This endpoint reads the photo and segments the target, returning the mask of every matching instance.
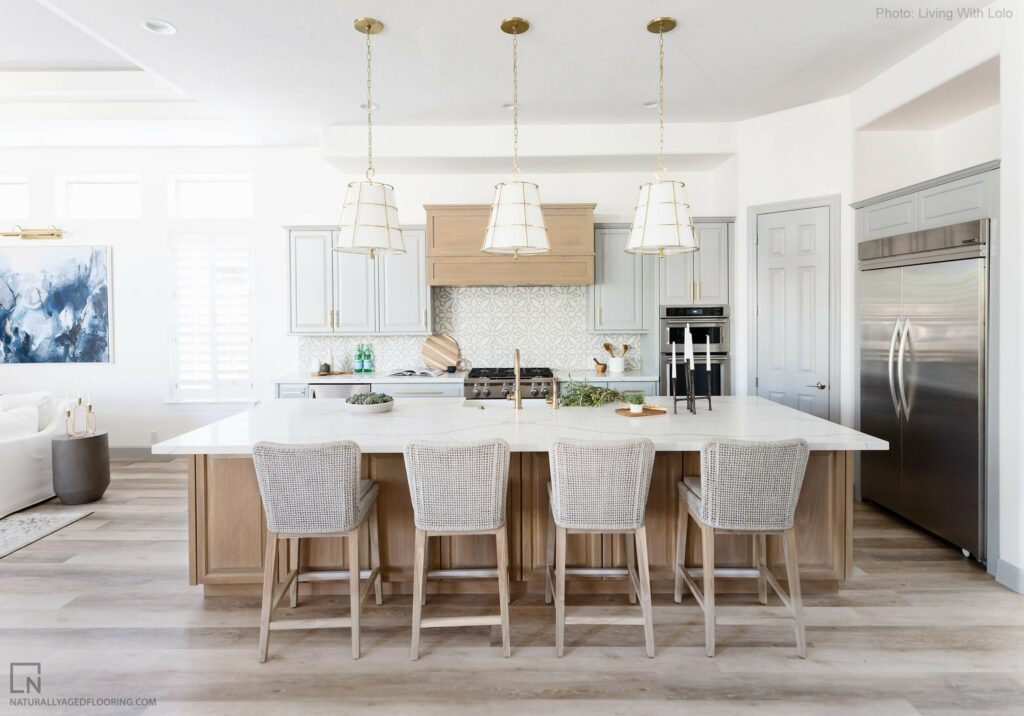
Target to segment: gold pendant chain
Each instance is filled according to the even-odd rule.
[[[517,33],[513,32],[512,34],[513,40],[512,42],[513,52],[513,160],[512,173],[514,177],[518,177],[520,170],[518,163],[519,131],[518,125],[519,121],[518,80],[518,50]]]
[[[372,97],[371,70],[371,60],[372,62],[370,33],[366,32],[366,52],[367,74],[366,80],[367,102],[367,120],[368,142],[368,163],[366,173],[366,179],[371,182],[374,174],[373,155],[372,108],[373,110]]]
[[[659,29],[659,91],[658,110],[659,132],[659,156],[656,174],[660,180],[667,171],[664,162],[664,139],[665,135],[664,124],[664,31]]]

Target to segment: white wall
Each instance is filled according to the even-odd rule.
[[[736,249],[734,276],[733,329],[735,392],[743,394],[748,390],[747,364],[751,348],[748,344],[749,320],[753,297],[749,296],[749,270],[753,260],[748,251],[747,207],[758,205],[838,194],[841,198],[840,236],[841,242],[841,272],[840,365],[839,388],[842,407],[841,422],[851,424],[853,414],[853,384],[855,360],[853,353],[853,280],[855,275],[853,213],[849,208],[852,176],[852,136],[848,98],[837,98],[775,113],[740,123],[737,137],[738,159]]]
[[[153,431],[162,440],[242,409],[246,406],[169,404],[170,339],[169,232],[202,229],[247,233],[254,240],[254,374],[257,398],[270,398],[272,378],[297,370],[299,357],[298,339],[287,335],[287,244],[282,225],[335,223],[345,182],[353,180],[326,162],[317,148],[191,149],[0,149],[2,174],[30,176],[31,215],[25,223],[32,226],[61,225],[66,231],[65,244],[110,244],[113,248],[112,282],[114,333],[114,363],[107,365],[0,365],[0,393],[45,388],[62,395],[67,382],[91,380],[100,427],[110,432],[112,447],[146,447]],[[255,217],[251,220],[179,220],[168,218],[167,183],[171,174],[252,174],[255,194]],[[60,219],[55,208],[55,182],[60,175],[137,174],[142,182],[143,213],[140,220],[78,221]],[[651,177],[646,173],[593,172],[576,174],[532,174],[547,202],[597,202],[597,221],[622,222],[631,220],[638,185]],[[387,162],[379,162],[379,177],[395,184],[403,224],[423,224],[425,203],[488,203],[499,174],[386,174]],[[728,167],[719,170],[687,173],[692,202],[698,214],[715,215],[735,213]]]

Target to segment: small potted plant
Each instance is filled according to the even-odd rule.
[[[387,412],[391,410],[394,404],[393,398],[390,395],[374,392],[367,393],[353,394],[346,399],[346,408],[349,412],[360,413],[374,413]]]
[[[627,393],[623,396],[629,407],[630,412],[636,414],[642,413],[644,409],[645,398],[646,397],[639,393]]]

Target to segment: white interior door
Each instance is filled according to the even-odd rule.
[[[830,332],[829,207],[815,208],[759,214],[757,224],[757,372],[755,383],[757,395],[823,418],[829,418],[831,384],[829,346]]]

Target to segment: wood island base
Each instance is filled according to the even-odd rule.
[[[189,580],[192,585],[203,585],[206,596],[260,594],[266,526],[251,456],[189,455]],[[813,451],[810,457],[795,517],[801,578],[805,591],[832,591],[851,574],[853,480],[851,452]],[[547,453],[527,452],[511,455],[507,507],[507,527],[512,597],[544,592],[545,539],[547,534],[549,465]],[[402,453],[363,454],[363,476],[379,483],[379,516],[384,594],[411,594],[414,557],[414,523]],[[670,594],[673,589],[678,501],[677,484],[683,474],[699,475],[699,452],[659,452],[656,457],[646,515],[653,592]],[[493,536],[432,538],[428,552],[430,569],[495,568],[496,556]],[[623,535],[570,535],[567,552],[568,565],[583,567],[619,567],[625,565]],[[348,569],[341,538],[303,540],[299,560],[304,568],[329,570]],[[718,535],[715,550],[718,567],[750,567],[753,556],[750,536]],[[429,593],[495,593],[497,580],[430,580]],[[569,593],[625,593],[624,582],[612,579],[576,579],[567,584]],[[782,544],[776,536],[768,536],[768,565],[784,580]],[[691,521],[686,565],[701,565],[699,531]],[[309,594],[347,593],[346,583],[312,583],[300,585]],[[756,592],[756,580],[726,579],[719,582],[719,591]],[[287,548],[281,548],[281,577],[290,569]],[[360,562],[368,565],[368,554]]]

